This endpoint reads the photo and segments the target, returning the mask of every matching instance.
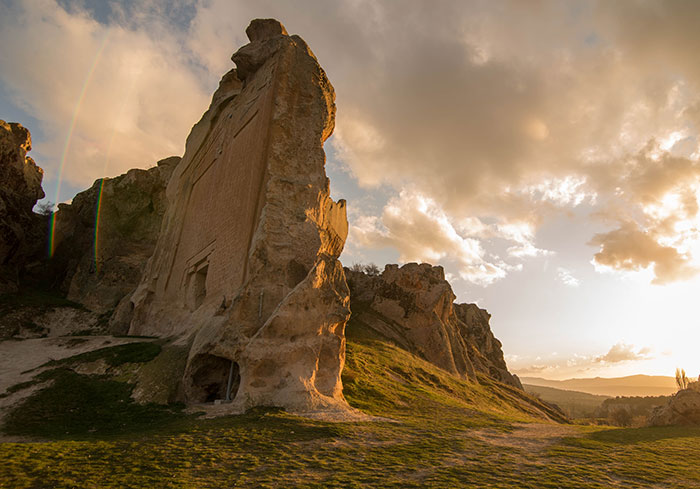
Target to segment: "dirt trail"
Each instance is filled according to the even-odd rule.
[[[57,360],[108,346],[115,346],[136,341],[144,341],[144,339],[126,338],[117,338],[110,336],[85,336],[81,337],[60,337],[20,340],[8,340],[0,342],[0,394],[6,393],[7,388],[19,383],[30,380],[39,372],[22,373],[38,367],[51,360]]]
[[[34,339],[0,341],[0,396],[7,393],[8,388],[17,384],[29,381],[43,370],[37,368],[51,360],[58,360],[82,353],[109,346],[114,346],[144,340],[136,338],[117,338],[110,336],[92,336],[74,337],[57,337]],[[0,398],[0,424],[9,410],[42,387],[44,385],[35,385]],[[0,437],[0,442],[14,441],[12,438]]]
[[[581,436],[581,431],[577,430],[575,426],[559,424],[529,423],[519,423],[514,425],[515,429],[513,432],[507,433],[491,429],[478,430],[470,432],[470,435],[478,438],[492,445],[502,447],[521,449],[531,453],[541,451],[558,442],[563,438]]]

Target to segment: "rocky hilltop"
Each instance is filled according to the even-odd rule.
[[[165,188],[180,158],[175,156],[159,161],[156,166],[147,170],[133,169],[118,177],[99,179],[88,189],[77,194],[70,204],[59,204],[54,217],[54,257],[49,263],[51,279],[58,289],[67,294],[68,299],[79,303],[97,313],[112,312],[125,296],[130,295],[139,283],[144,268],[154,249],[166,207]]]
[[[443,267],[426,264],[409,263],[400,267],[396,265],[387,265],[383,273],[376,275],[371,275],[358,270],[345,269],[351,292],[351,305],[354,319],[363,323],[399,346],[452,373],[476,381],[478,371],[496,380],[523,389],[519,379],[508,371],[499,340],[494,337],[489,325],[490,314],[474,304],[454,304],[456,298],[449,283],[445,279]]]
[[[665,405],[655,408],[651,413],[648,420],[649,426],[660,426],[700,424],[700,382],[691,382],[687,388],[680,390],[671,397]]]
[[[128,329],[129,324],[121,319],[123,315],[129,316],[130,308],[126,304],[127,314],[116,307],[124,298],[130,296],[140,281],[143,270],[154,249],[167,203],[164,190],[180,157],[171,157],[158,162],[156,166],[147,170],[133,169],[118,177],[99,179],[88,189],[77,194],[70,204],[60,204],[54,218],[54,257],[46,263],[44,278],[71,300],[79,303],[95,313],[110,315],[114,332],[124,334]]]
[[[20,124],[7,122],[0,120],[0,293],[14,292],[18,289],[19,274],[30,257],[42,248],[41,229],[37,222],[38,218],[32,210],[37,201],[45,196],[41,186],[43,172],[27,154],[31,149],[31,139],[30,132]]]

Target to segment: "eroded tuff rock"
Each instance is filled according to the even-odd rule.
[[[381,275],[368,275],[362,272],[345,269],[351,292],[351,305],[354,320],[361,322],[394,342],[399,346],[456,375],[475,380],[477,372],[481,372],[499,381],[523,389],[519,379],[508,372],[499,341],[495,338],[490,329],[488,312],[473,304],[454,304],[455,296],[450,285],[445,279],[443,267],[426,264],[409,263],[401,267],[388,264]]]
[[[185,153],[167,188],[169,205],[157,246],[139,286],[131,299],[135,309],[129,333],[179,337],[191,346],[182,382],[186,402],[195,403],[225,399],[230,381],[232,404],[221,405],[230,413],[258,405],[278,406],[295,411],[335,410],[347,413],[340,377],[345,355],[344,327],[349,316],[349,294],[343,269],[338,260],[347,235],[346,203],[330,200],[323,143],[333,131],[335,113],[334,90],[310,49],[299,36],[289,36],[279,21],[255,19],[246,31],[251,42],[231,56],[237,67],[224,75],[209,107],[188,137]]]
[[[43,172],[27,154],[31,149],[31,137],[29,131],[18,123],[10,123],[0,120],[0,293],[17,291],[19,274],[27,260],[41,248],[40,226],[37,226],[37,217],[32,210],[37,201],[45,196],[41,186]]]
[[[665,406],[655,408],[649,417],[648,424],[652,426],[660,426],[681,425],[700,424],[700,386],[696,386],[682,390],[673,395]]]
[[[156,166],[147,170],[133,169],[124,174],[114,178],[99,179],[88,189],[77,194],[70,204],[60,204],[55,216],[55,255],[47,265],[50,280],[59,291],[67,294],[68,299],[79,303],[97,313],[111,313],[124,297],[128,298],[138,284],[147,261],[153,252],[166,206],[165,189],[172,173],[180,158],[171,157],[158,162]],[[127,320],[121,319],[122,324],[114,324],[115,332],[126,333],[130,309],[127,303],[126,312]]]

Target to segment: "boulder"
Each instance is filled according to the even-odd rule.
[[[508,372],[501,348],[501,344],[494,336],[490,329],[488,312],[473,304],[454,304],[455,296],[450,285],[445,279],[443,267],[426,264],[409,263],[402,266],[388,264],[382,274],[370,275],[358,270],[345,269],[351,292],[351,305],[354,321],[359,321],[400,346],[451,373],[467,379],[476,380],[478,371],[496,380],[523,389],[517,377]]]
[[[18,291],[19,275],[28,259],[42,250],[41,227],[38,223],[39,219],[32,210],[38,200],[45,196],[41,186],[43,171],[26,153],[31,150],[31,137],[29,131],[18,123],[10,123],[0,120],[0,294]]]
[[[50,281],[71,300],[81,304],[93,312],[110,315],[125,296],[130,296],[139,282],[147,261],[153,252],[166,206],[165,189],[172,173],[180,158],[171,157],[158,162],[155,167],[148,169],[133,169],[118,177],[98,179],[89,189],[77,194],[70,204],[60,204],[54,216],[54,253],[47,268],[52,277]],[[117,327],[115,332],[125,333],[129,326],[126,318],[126,327]]]
[[[650,415],[648,422],[649,426],[658,426],[681,425],[700,424],[700,392],[695,389],[684,389],[673,395],[665,406],[655,408]]]
[[[254,19],[247,30],[251,42],[231,56],[238,67],[224,75],[208,109],[188,137],[184,155],[167,188],[169,204],[155,251],[131,300],[134,310],[129,333],[179,338],[180,343],[191,345],[182,381],[185,400],[190,403],[232,400],[218,405],[222,412],[240,412],[255,405],[276,406],[298,412],[323,411],[349,412],[340,378],[345,352],[344,328],[349,315],[349,293],[339,257],[347,235],[346,203],[330,199],[323,144],[333,131],[335,115],[334,90],[312,52],[299,36],[289,36],[279,21]]]

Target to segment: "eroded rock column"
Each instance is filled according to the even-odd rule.
[[[184,396],[190,404],[223,399],[231,381],[232,412],[258,405],[278,406],[297,411],[347,410],[340,379],[345,349],[344,328],[349,315],[349,294],[339,257],[347,235],[346,203],[330,200],[323,145],[334,129],[334,90],[307,44],[297,36],[289,36],[281,23],[270,19],[253,21],[246,31],[251,42],[231,56],[237,67],[224,76],[210,106],[188,137],[185,155],[175,171],[167,189],[169,204],[157,245],[140,285],[132,298],[134,312],[130,333],[177,337],[192,344],[183,381]]]

